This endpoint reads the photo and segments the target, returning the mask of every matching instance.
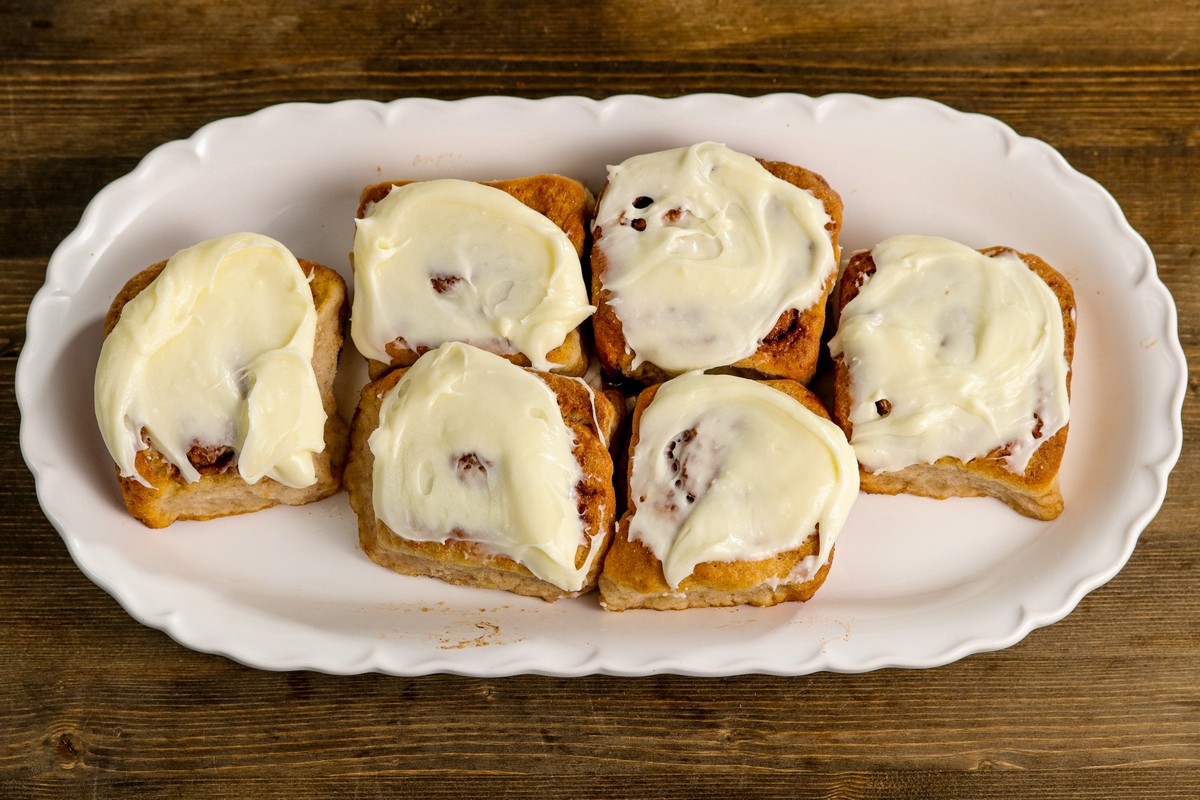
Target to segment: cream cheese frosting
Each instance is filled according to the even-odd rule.
[[[363,356],[389,363],[386,345],[401,337],[409,350],[432,349],[447,341],[462,341],[502,355],[524,354],[535,368],[548,371],[555,366],[546,356],[595,310],[589,305],[578,254],[566,234],[549,219],[500,189],[462,180],[440,179],[397,186],[357,223],[354,247],[355,288],[350,335]]]
[[[756,160],[720,144],[705,142],[688,147],[636,156],[608,169],[608,179],[593,227],[606,264],[601,287],[612,293],[609,302],[619,319],[635,368],[646,360],[671,373],[730,365],[753,354],[787,309],[806,309],[822,298],[827,283],[837,267],[837,255],[825,226],[831,222],[822,202],[812,194],[772,175]]]
[[[136,454],[147,447],[141,435],[192,483],[201,477],[187,457],[192,446],[230,446],[236,451],[238,472],[251,485],[265,476],[296,489],[316,483],[314,454],[323,451],[326,416],[312,362],[318,318],[307,277],[295,257],[278,241],[253,233],[234,233],[184,249],[170,259],[161,273],[123,308],[119,320],[103,344],[96,372],[94,408],[103,439],[122,475],[150,485],[135,469]]]
[[[990,257],[957,242],[937,237],[905,235],[888,239],[871,250],[875,269],[842,312],[838,333],[829,343],[831,354],[842,357],[848,369],[852,402],[849,418],[853,426],[851,442],[864,469],[876,474],[952,456],[965,462],[1007,446],[1004,464],[1011,472],[1023,472],[1036,448],[1068,423],[1069,413],[1062,313],[1055,293],[1013,252]]]
[[[738,377],[690,372],[663,383],[639,419],[639,438],[632,454],[631,501],[637,506],[629,522],[629,539],[643,542],[662,563],[666,582],[674,589],[702,562],[759,560],[798,548],[816,529],[820,544],[818,556],[801,565],[809,578],[827,562],[859,489],[859,476],[854,454],[840,429],[784,393],[765,384]]]
[[[554,392],[538,377],[498,356],[462,343],[448,343],[420,357],[381,401],[379,425],[368,440],[375,459],[372,480],[375,515],[396,534],[414,541],[445,542],[453,534],[521,563],[536,576],[570,592],[581,589],[603,538],[594,536],[586,563],[576,568],[577,549],[587,543],[583,522],[577,510],[577,485],[584,477],[574,454],[574,435],[564,422]]]

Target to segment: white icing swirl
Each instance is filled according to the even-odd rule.
[[[826,226],[831,219],[816,196],[772,175],[754,159],[712,142],[633,157],[610,170],[595,222],[597,247],[603,249],[606,265],[602,288],[611,292],[610,303],[620,322],[635,368],[646,360],[671,373],[729,365],[752,355],[786,310],[807,308],[822,298],[827,281],[837,268],[837,257]]]
[[[546,217],[500,189],[466,181],[447,179],[412,183],[396,187],[363,218],[358,220],[354,246],[355,289],[350,334],[359,352],[371,359],[390,363],[385,346],[401,337],[409,350],[432,349],[447,341],[462,341],[499,354],[524,354],[537,369],[550,370],[555,366],[546,355],[563,343],[569,333],[595,310],[588,302],[578,254],[566,234]]]
[[[890,238],[871,250],[876,269],[842,313],[838,333],[829,343],[832,355],[842,356],[850,374],[852,444],[863,467],[873,473],[892,471],[950,456],[965,462],[1007,445],[1006,469],[1023,473],[1035,449],[1069,422],[1069,413],[1062,313],[1056,294],[1013,252],[989,257],[964,245],[938,237],[906,235]]]
[[[816,529],[821,543],[817,557],[804,563],[807,575],[815,574],[827,561],[859,490],[859,475],[853,452],[839,428],[786,394],[763,383],[732,376],[690,372],[662,384],[639,420],[639,439],[632,455],[631,500],[637,506],[628,526],[630,539],[642,541],[662,563],[666,582],[674,589],[693,572],[698,563],[757,560],[798,548]]]
[[[143,428],[152,446],[191,483],[201,478],[187,455],[192,446],[230,446],[236,451],[239,474],[251,485],[266,476],[295,489],[316,483],[313,455],[323,450],[326,417],[312,364],[317,316],[307,277],[294,256],[279,242],[255,233],[236,233],[196,245],[174,255],[155,279],[123,307],[120,319],[102,346],[95,381],[95,411],[104,441],[122,474],[150,486],[135,468],[136,453],[144,448]]]
[[[377,517],[399,536],[415,541],[445,542],[453,532],[524,565],[536,576],[570,592],[580,590],[604,537],[595,536],[586,564],[576,568],[577,548],[585,544],[584,524],[577,510],[577,485],[584,475],[573,453],[574,436],[564,422],[554,392],[535,375],[495,355],[464,344],[450,342],[420,357],[382,400],[379,425],[368,441],[374,457],[373,500]]]

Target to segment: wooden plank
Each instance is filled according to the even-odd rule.
[[[707,4],[531,4],[377,1],[298,11],[285,4],[104,2],[68,3],[27,0],[0,8],[0,394],[0,703],[0,796],[16,798],[141,797],[514,797],[1175,798],[1200,796],[1200,501],[1193,489],[1200,480],[1200,378],[1192,377],[1183,414],[1186,444],[1163,507],[1122,572],[1065,619],[1002,652],[979,654],[939,669],[799,677],[583,679],[348,676],[256,671],[218,656],[191,651],[137,622],[79,570],[38,506],[33,481],[21,458],[13,378],[29,301],[44,281],[47,259],[101,187],[131,170],[148,150],[214,120],[276,103],[366,97],[647,93],[666,96],[695,92],[917,95],[998,117],[1023,134],[1045,139],[1109,190],[1150,245],[1179,309],[1179,331],[1190,367],[1200,359],[1200,200],[1200,9],[1190,2],[888,2],[781,4],[751,0]]]

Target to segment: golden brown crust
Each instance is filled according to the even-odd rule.
[[[758,349],[750,356],[715,372],[727,372],[754,378],[786,378],[805,383],[811,380],[816,370],[825,316],[826,301],[834,286],[836,275],[831,273],[818,301],[806,309],[786,309],[771,330],[759,343]],[[672,375],[653,363],[643,362],[635,369],[622,324],[611,304],[611,292],[602,287],[608,267],[603,245],[603,230],[597,230],[591,256],[593,304],[598,308],[593,317],[596,352],[606,369],[646,384],[667,380]],[[836,261],[840,256],[839,236],[842,223],[843,204],[840,197],[818,173],[783,162],[770,162],[759,159],[759,163],[773,175],[811,193],[822,203],[831,220],[826,226],[833,246]]]
[[[1063,511],[1063,499],[1059,488],[1058,473],[1065,448],[1069,425],[1041,444],[1033,454],[1023,473],[1013,473],[1004,466],[1004,448],[964,463],[956,458],[944,457],[931,464],[913,465],[897,471],[873,474],[860,467],[860,487],[870,493],[894,495],[904,493],[936,498],[990,496],[1001,500],[1025,516],[1045,520],[1057,518]],[[1005,247],[992,247],[979,251],[990,257],[1014,253],[1056,294],[1062,316],[1066,360],[1068,365],[1067,388],[1069,397],[1076,325],[1073,290],[1066,278],[1037,256]],[[833,418],[850,439],[854,432],[849,413],[852,406],[849,371],[840,355],[834,359],[834,387]],[[875,265],[870,252],[860,252],[851,258],[843,275],[838,294],[838,315],[859,292],[865,278],[874,272]]]
[[[575,436],[574,454],[585,478],[576,486],[578,509],[588,541],[577,549],[576,567],[584,566],[593,541],[601,542],[581,591],[570,592],[534,576],[524,565],[462,538],[461,531],[450,531],[446,543],[410,541],[397,534],[376,517],[373,499],[374,458],[367,439],[378,426],[383,396],[398,383],[408,369],[400,367],[364,387],[351,427],[351,450],[344,478],[352,507],[358,517],[360,547],[375,562],[403,574],[435,577],[456,584],[499,589],[551,601],[588,592],[594,587],[615,522],[616,512],[612,459],[608,448],[619,422],[619,412],[603,393],[593,393],[581,380],[530,370],[555,393],[564,422]]]
[[[522,178],[478,183],[502,190],[549,219],[565,233],[579,256],[583,256],[588,226],[594,204],[591,194],[580,182],[558,175],[545,174]],[[547,359],[557,367],[552,372],[573,376],[584,375],[588,362],[578,329],[569,332],[561,345],[548,352]],[[400,337],[384,346],[391,360],[386,363],[368,358],[368,373],[373,380],[393,368],[411,366],[429,347],[411,347]],[[385,198],[393,188],[421,181],[399,180],[382,182],[366,186],[361,193],[357,216],[362,219],[374,204]],[[528,367],[532,364],[524,354],[498,354],[520,367]]]
[[[804,559],[819,552],[819,538],[815,530],[798,548],[756,561],[703,562],[673,590],[666,581],[661,561],[640,541],[629,539],[628,532],[631,518],[636,510],[636,499],[630,494],[629,507],[621,519],[617,533],[607,555],[599,583],[602,606],[609,610],[620,611],[635,608],[674,610],[696,607],[744,605],[768,606],[790,601],[805,601],[811,598],[826,578],[834,553],[811,580],[789,581],[789,575]],[[789,380],[766,380],[761,382],[787,394],[824,419],[830,419],[817,397],[797,382]],[[634,452],[640,437],[640,420],[662,384],[656,384],[639,393],[632,417],[629,453]],[[626,463],[626,485],[632,477],[632,458]]]
[[[548,352],[547,357],[550,362],[557,365],[553,371],[558,374],[574,377],[582,376],[586,372],[588,361],[582,342],[580,331],[576,329],[569,332],[561,345]],[[368,374],[371,379],[376,379],[394,368],[411,366],[422,355],[432,349],[424,346],[419,346],[414,350],[408,348],[401,337],[385,345],[385,351],[393,358],[387,363],[367,358]],[[520,367],[531,367],[531,361],[523,354],[509,354],[495,353]]]
[[[300,505],[314,502],[339,492],[348,441],[348,428],[337,412],[333,383],[342,342],[342,331],[347,314],[346,287],[342,277],[327,267],[301,259],[298,263],[309,277],[318,317],[313,362],[326,416],[324,451],[315,456],[317,483],[298,490],[265,477],[252,485],[245,482],[236,469],[236,455],[228,447],[213,445],[193,447],[190,456],[202,478],[191,484],[152,446],[137,453],[135,465],[139,473],[151,484],[149,488],[133,478],[117,476],[124,503],[131,514],[149,527],[162,528],[177,520],[199,520],[248,513],[281,504]],[[118,293],[105,317],[104,334],[107,338],[116,324],[125,305],[159,275],[168,262],[163,260],[132,277]]]

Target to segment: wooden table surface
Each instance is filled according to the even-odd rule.
[[[19,446],[13,371],[25,337],[25,315],[54,247],[75,227],[89,199],[161,142],[186,137],[206,122],[284,101],[360,98],[649,94],[671,96],[694,92],[915,95],[997,117],[1021,133],[1047,141],[1111,191],[1151,247],[1180,311],[1180,335],[1190,363],[1200,347],[1200,8],[1192,0],[931,2],[599,2],[586,9],[548,3],[362,1],[303,11],[300,3],[15,1],[0,9],[0,369],[4,408],[0,435],[0,797],[300,798],[317,796],[666,798],[717,797],[962,798],[1200,797],[1200,493],[1195,491],[1200,451],[1186,444],[1161,511],[1116,579],[1087,596],[1070,616],[1001,652],[974,655],[939,669],[788,677],[502,678],[353,676],[255,671],[218,656],[196,653],[136,622],[79,571],[39,507]],[[1200,423],[1193,377],[1183,413],[1185,436],[1193,439]]]

